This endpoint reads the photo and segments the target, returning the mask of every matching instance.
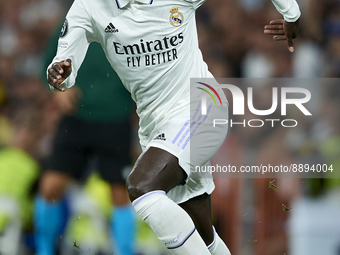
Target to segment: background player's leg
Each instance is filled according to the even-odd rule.
[[[61,199],[70,180],[70,178],[67,174],[51,171],[49,171],[44,173],[40,183],[40,195],[36,196],[35,203],[34,219],[35,229],[37,255],[51,255],[55,254],[55,245],[57,238],[62,230],[63,222],[62,220],[64,207]]]
[[[187,177],[182,168],[179,166],[177,158],[168,152],[161,149],[150,147],[143,153],[137,161],[134,169],[127,180],[127,185],[130,198],[136,211],[149,225],[154,231],[162,243],[174,254],[198,254],[202,255],[210,253],[203,240],[198,233],[192,220],[188,214],[178,205],[166,196],[166,192],[178,185]]]
[[[113,202],[114,206],[111,213],[111,230],[116,248],[118,249],[115,254],[120,255],[130,255],[134,254],[135,226],[135,213],[130,203],[126,189],[126,186],[123,184],[115,183],[111,185],[112,197]]]
[[[64,195],[64,193],[71,179],[71,178],[68,174],[56,171],[48,170],[43,175],[40,182],[39,192],[43,198],[50,202],[55,202],[61,199]]]
[[[112,242],[115,249],[115,254],[120,255],[130,255],[134,254],[135,232],[135,212],[130,202],[126,188],[126,178],[132,167],[132,161],[130,157],[131,135],[131,129],[129,121],[118,123],[97,123],[95,127],[95,152],[98,156],[99,170],[103,179],[111,183],[111,194],[113,207],[111,213],[111,232]]]
[[[230,251],[224,243],[222,239],[217,235],[212,226],[211,207],[211,196],[206,194],[193,198],[188,201],[181,204],[180,205],[190,216],[194,222],[197,229],[199,233],[203,239],[209,250],[211,254],[216,255],[230,255]]]

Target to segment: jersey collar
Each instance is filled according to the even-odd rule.
[[[121,9],[128,5],[130,2],[134,2],[134,1],[139,3],[148,4],[152,4],[153,0],[116,0],[117,5],[119,9]]]

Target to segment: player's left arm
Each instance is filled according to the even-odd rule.
[[[269,35],[273,35],[273,40],[278,41],[286,40],[287,42],[289,52],[294,52],[293,39],[297,38],[299,24],[299,20],[301,13],[298,5],[296,0],[271,0],[278,11],[283,15],[284,19],[272,20],[269,25],[266,25],[264,29],[264,33]]]
[[[65,22],[58,41],[58,47],[56,55],[50,64],[47,69],[47,80],[51,90],[54,91],[64,91],[70,88],[75,84],[77,73],[84,59],[90,43],[97,40],[91,16],[87,5],[89,1],[83,0],[75,0],[67,14]]]

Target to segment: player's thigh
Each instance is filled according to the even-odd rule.
[[[179,165],[177,157],[166,151],[162,149],[153,147],[149,147],[146,151],[141,154],[136,163],[132,171],[127,180],[127,186],[130,198],[131,202],[132,201],[145,194],[151,191],[156,190],[162,190],[167,192],[171,189],[180,184],[186,179],[186,175],[182,168]]]
[[[205,242],[207,246],[213,242],[214,236],[212,227],[211,206],[211,196],[205,193],[205,194],[199,196],[191,199],[183,203],[179,204],[190,216],[194,222],[196,228],[201,236]]]

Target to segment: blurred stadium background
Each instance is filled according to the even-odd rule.
[[[0,254],[10,255],[23,254],[34,254],[34,242],[32,224],[33,199],[41,171],[39,162],[50,153],[51,143],[60,115],[58,107],[41,77],[42,63],[45,48],[50,36],[64,17],[72,0],[0,0]],[[269,0],[209,0],[197,11],[197,19],[200,47],[211,72],[217,77],[268,78],[340,78],[340,0],[298,0],[302,12],[299,38],[295,40],[295,53],[290,55],[284,42],[276,43],[263,34],[263,27],[272,19],[281,18]],[[236,179],[216,178],[216,190],[213,195],[213,212],[216,228],[234,255],[308,255],[340,255],[340,182],[335,179],[292,179],[278,178],[275,183],[279,188],[277,192],[268,188],[270,179]],[[313,99],[315,112],[312,122],[299,117],[299,128],[286,130],[277,128],[269,129],[231,128],[226,142],[213,160],[238,166],[265,162],[274,165],[293,162],[303,163],[324,162],[332,164],[335,171],[340,171],[340,85],[335,82],[332,86],[312,85],[309,89],[318,97]],[[90,222],[104,222],[108,220],[109,197],[107,184],[94,175],[87,182],[81,193],[76,185],[70,192],[78,199],[97,209],[95,219],[82,215],[72,215],[61,241],[60,254],[72,254],[69,249],[75,250],[71,241],[90,238],[96,230],[100,237],[95,245],[108,245],[106,228],[97,225],[86,237]],[[147,226],[140,222],[137,241],[141,255],[166,254]],[[265,93],[256,93],[255,102],[266,102]],[[131,153],[135,156],[139,154],[139,146],[136,141]],[[292,208],[289,213],[282,210],[282,203]]]

